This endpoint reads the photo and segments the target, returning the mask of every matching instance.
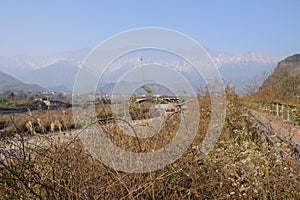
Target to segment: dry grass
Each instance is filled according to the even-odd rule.
[[[67,143],[57,144],[51,143],[47,148],[29,147],[19,144],[14,151],[1,147],[0,176],[0,196],[4,199],[297,199],[300,195],[299,164],[295,164],[293,156],[282,154],[276,145],[267,145],[256,126],[254,121],[245,115],[245,111],[241,102],[235,94],[228,92],[228,100],[226,122],[221,136],[214,150],[207,156],[203,158],[197,157],[197,153],[207,129],[210,116],[210,102],[208,97],[198,97],[201,104],[200,112],[201,116],[198,133],[192,145],[180,159],[163,169],[151,173],[135,174],[119,172],[105,166],[100,162],[91,157],[79,140],[75,139]],[[146,140],[140,140],[141,150],[135,137],[124,137],[114,125],[101,124],[107,129],[107,133],[114,142],[128,150],[145,152],[153,148],[153,144],[158,148],[165,145],[160,138],[164,138],[169,140],[173,138],[171,132],[177,129],[176,120],[180,120],[176,114],[171,117],[158,137],[150,142]],[[105,113],[110,113],[107,109],[101,108]],[[105,114],[100,121],[104,122]]]
[[[36,134],[34,133],[45,134],[51,132],[60,132],[76,128],[73,121],[71,109],[64,109],[62,110],[45,110],[47,111],[40,110],[31,112],[29,109],[28,113],[21,114],[7,115],[0,115],[0,136],[3,137],[12,136],[17,133],[21,133],[25,135],[28,134]]]

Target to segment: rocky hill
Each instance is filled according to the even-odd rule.
[[[289,57],[279,62],[273,73],[265,80],[261,88],[261,92],[263,90],[269,90],[273,93],[279,98],[285,98],[300,95],[300,54],[296,54],[294,55]]]

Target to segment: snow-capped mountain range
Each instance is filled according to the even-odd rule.
[[[44,88],[61,90],[59,88],[71,91],[76,75],[81,63],[91,49],[82,49],[80,50],[60,53],[48,56],[26,56],[0,57],[0,71],[9,74],[26,83],[31,83],[39,85]],[[237,88],[240,93],[247,82],[255,77],[259,79],[264,72],[270,73],[275,67],[277,63],[281,58],[274,56],[265,55],[254,53],[243,53],[233,54],[207,50],[215,64],[219,69],[225,81],[229,82]],[[143,64],[153,62],[153,61],[174,67],[178,71],[192,74],[190,67],[186,65],[185,61],[169,56],[159,57],[153,54],[148,54],[152,56],[143,56]],[[113,82],[120,72],[121,71],[126,71],[129,66],[141,64],[140,56],[134,55],[129,58],[125,58],[115,62],[113,66],[109,68],[105,82],[108,83]]]
[[[17,74],[27,70],[37,69],[47,67],[60,62],[67,62],[71,64],[69,65],[79,65],[85,56],[89,53],[90,49],[86,48],[85,49],[81,49],[76,51],[71,51],[59,53],[51,55],[36,56],[24,55],[19,55],[8,57],[6,57],[0,56],[0,71],[13,75],[18,76]]]
[[[254,52],[244,53],[234,54],[216,53],[212,53],[210,52],[212,58],[216,66],[220,67],[224,65],[230,65],[228,64],[239,65],[247,65],[252,63],[266,65],[272,65],[278,62],[280,59],[279,57],[273,56],[268,55],[258,54]]]

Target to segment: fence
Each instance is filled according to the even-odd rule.
[[[280,103],[278,102],[265,103],[259,102],[249,102],[249,103],[248,107],[254,109],[268,113],[275,116],[280,117],[284,120],[285,120],[293,124],[294,125],[300,125],[300,107],[293,105]]]
[[[254,118],[257,123],[256,126],[257,126],[259,131],[266,140],[268,144],[272,145],[277,144],[281,144],[278,146],[282,146],[281,148],[286,154],[286,148],[289,148],[283,146],[291,146],[289,147],[292,151],[292,155],[293,153],[297,162],[300,163],[300,145],[299,141],[292,139],[287,135],[281,132],[276,128],[271,126],[270,124],[266,122],[261,118],[249,110],[248,115],[253,118]]]

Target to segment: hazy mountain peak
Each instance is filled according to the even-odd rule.
[[[79,50],[59,53],[47,56],[28,56],[22,55],[8,58],[0,57],[0,69],[4,72],[12,75],[27,83],[33,83],[38,84],[46,88],[62,88],[62,86],[72,89],[75,78],[82,61],[87,56],[91,49],[86,48]],[[223,77],[226,82],[232,82],[234,86],[241,89],[246,82],[254,77],[258,77],[262,76],[263,72],[269,72],[273,70],[276,64],[280,59],[279,57],[255,53],[256,52],[236,53],[228,53],[206,49],[213,61],[220,70]],[[104,81],[107,83],[112,82],[127,70],[131,69],[135,66],[156,63],[169,66],[174,69],[183,73],[189,74],[190,78],[194,76],[194,69],[184,60],[169,53],[157,52],[153,52],[149,51],[148,53],[140,52],[133,54],[126,58],[121,58],[114,62],[106,71],[107,75]],[[145,55],[141,61],[141,55]]]
[[[222,53],[212,53],[212,55],[211,56],[216,65],[219,67],[223,65],[233,64],[237,65],[254,63],[261,64],[271,64],[275,65],[281,58],[279,57],[268,55],[260,54],[253,52],[249,52],[245,53],[230,54]]]

